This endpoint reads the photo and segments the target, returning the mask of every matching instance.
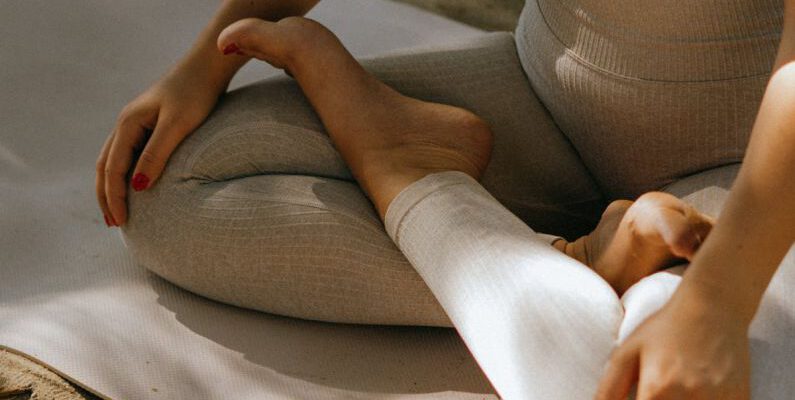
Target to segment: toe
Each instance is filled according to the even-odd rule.
[[[711,231],[715,223],[714,218],[708,215],[702,213],[690,205],[686,206],[684,214],[691,227],[692,233],[696,238],[696,244],[692,255],[687,259],[691,259],[694,254],[702,244]]]
[[[275,23],[255,18],[247,18],[235,22],[224,29],[219,35],[217,42],[217,48],[225,54],[236,53],[260,59],[278,68],[284,68],[289,46],[285,36],[287,32]]]
[[[217,48],[225,54],[233,52],[262,60],[278,68],[286,69],[303,57],[333,48],[341,46],[335,35],[318,22],[302,17],[288,17],[275,22],[271,22],[256,18],[248,18],[240,20],[226,27],[219,35],[217,42]]]
[[[686,259],[691,260],[699,248],[710,231],[712,226],[711,218],[700,213],[690,206],[686,206],[681,209],[660,208],[660,218],[657,219],[657,228],[664,241],[668,246],[673,256]]]
[[[690,259],[698,248],[703,238],[704,230],[698,212],[678,198],[670,194],[662,192],[650,192],[641,196],[635,203],[633,207],[633,214],[638,222],[636,233],[647,242],[657,242],[661,246],[667,247],[671,255],[678,258]]]

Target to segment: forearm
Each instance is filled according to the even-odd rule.
[[[778,266],[795,240],[795,119],[795,62],[782,63],[770,79],[752,131],[750,143],[743,164],[722,212],[712,231],[699,250],[692,262],[677,293],[678,297],[707,299],[714,304],[720,304],[721,308],[735,313],[744,323],[750,323],[763,294]]]
[[[212,83],[217,86],[219,92],[224,91],[234,75],[249,59],[248,57],[226,57],[217,50],[216,43],[219,34],[225,27],[238,20],[251,17],[274,21],[290,16],[304,15],[320,0],[255,0],[225,0],[210,22],[201,33],[192,47],[177,67],[198,68],[207,74]]]

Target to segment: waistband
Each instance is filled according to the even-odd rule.
[[[658,81],[709,81],[735,79],[770,74],[776,56],[783,23],[783,6],[781,1],[755,0],[736,0],[737,4],[743,3],[743,9],[732,8],[733,1],[722,1],[723,8],[697,7],[681,4],[679,9],[671,8],[670,2],[633,0],[527,0],[517,30],[517,45],[524,48],[519,51],[533,53],[534,39],[542,35],[552,35],[561,46],[561,51],[595,68],[624,77]],[[536,54],[535,57],[558,57],[558,54]]]

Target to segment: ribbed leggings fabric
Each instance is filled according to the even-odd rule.
[[[374,209],[354,180],[296,83],[287,77],[267,80],[227,94],[207,120],[178,147],[156,185],[144,192],[129,191],[129,222],[121,229],[127,246],[142,265],[175,284],[215,300],[277,314],[317,320],[352,323],[451,326],[450,320],[417,272],[387,234]],[[363,62],[376,76],[406,95],[467,108],[488,120],[496,137],[491,163],[480,183],[506,207],[539,232],[572,236],[584,233],[597,221],[605,202],[582,163],[533,92],[520,65],[511,33],[495,33],[456,45],[390,55]]]
[[[727,29],[700,36],[690,30],[650,31],[649,24],[637,24],[630,10],[642,8],[625,4],[621,15],[607,1],[528,1],[516,34],[494,33],[454,45],[413,50],[363,61],[366,68],[392,87],[409,96],[464,107],[486,119],[496,134],[492,160],[479,184],[489,194],[488,207],[470,208],[484,221],[512,214],[527,227],[522,237],[549,243],[549,237],[525,233],[542,232],[574,239],[593,228],[608,201],[617,197],[631,198],[695,172],[741,160],[769,71],[777,8],[760,6],[748,19],[727,19]],[[439,230],[417,231],[398,240],[398,249],[355,181],[295,82],[286,77],[266,80],[225,95],[208,119],[176,149],[158,183],[144,192],[129,191],[129,222],[121,229],[126,245],[143,266],[181,287],[216,300],[248,308],[300,318],[351,323],[451,326],[449,317],[405,255],[410,248],[457,250]],[[438,226],[459,226],[458,234],[466,236],[474,228],[471,221],[451,221],[444,204],[437,203],[437,209],[425,208],[427,221],[438,217]],[[511,255],[501,251],[488,255],[495,268],[510,268]],[[735,42],[733,25],[743,24],[750,41]],[[658,2],[647,1],[647,12],[664,14]],[[484,199],[464,196],[455,201],[481,203]],[[548,245],[536,257],[551,257],[554,250]],[[648,50],[667,43],[660,55]],[[701,8],[702,18],[718,8]],[[693,63],[680,60],[693,53]],[[767,17],[769,24],[752,25]],[[396,222],[404,216],[389,214]],[[715,58],[731,60],[720,65]]]

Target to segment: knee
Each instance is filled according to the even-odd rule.
[[[160,275],[164,265],[169,265],[168,255],[174,251],[173,245],[179,243],[172,238],[179,236],[179,214],[174,201],[177,183],[167,179],[162,179],[149,189],[140,192],[130,191],[127,198],[128,210],[128,220],[119,230],[124,243],[136,262]]]
[[[129,218],[127,223],[121,227],[121,235],[129,253],[138,265],[175,285],[192,292],[212,298],[223,299],[217,295],[217,280],[207,278],[218,272],[213,268],[226,266],[223,256],[208,250],[208,243],[212,243],[214,232],[205,228],[206,222],[201,217],[201,182],[194,179],[187,180],[161,181],[153,187],[144,191],[131,194],[128,199]]]

